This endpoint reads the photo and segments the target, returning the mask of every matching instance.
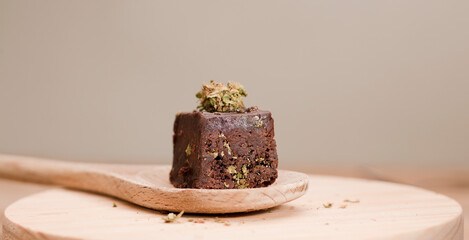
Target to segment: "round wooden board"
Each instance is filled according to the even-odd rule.
[[[6,209],[4,223],[4,239],[173,239],[307,239],[453,239],[463,239],[463,224],[462,209],[458,203],[448,197],[422,189],[398,184],[349,178],[322,176],[310,176],[310,187],[306,195],[294,201],[269,210],[245,214],[207,215],[184,215],[175,223],[166,223],[161,219],[166,214],[136,206],[126,202],[104,196],[63,189],[55,189],[27,197],[14,203]]]

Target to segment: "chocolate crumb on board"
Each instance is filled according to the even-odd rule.
[[[344,202],[351,203],[360,203],[360,200],[356,199],[358,200],[353,200],[345,199]]]

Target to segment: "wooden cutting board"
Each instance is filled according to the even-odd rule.
[[[110,197],[63,189],[54,189],[24,198],[14,203],[6,209],[3,223],[4,239],[142,239],[271,239],[438,239],[463,239],[463,224],[462,209],[458,203],[448,197],[429,191],[410,186],[384,182],[347,178],[311,175],[309,189],[306,195],[294,201],[269,210],[246,214],[206,215],[183,215],[177,222],[165,223],[162,219],[166,214],[136,206]]]

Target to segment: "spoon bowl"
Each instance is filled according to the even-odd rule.
[[[75,163],[9,155],[0,155],[0,177],[6,177],[26,181],[58,185],[112,196],[151,209],[175,212],[184,211],[190,213],[206,213],[210,214],[225,213],[247,212],[271,208],[296,199],[305,194],[308,186],[308,178],[306,174],[292,171],[278,170],[278,177],[275,183],[267,187],[242,189],[199,189],[175,188],[169,181],[169,174],[171,167],[167,165],[135,165],[80,163]]]

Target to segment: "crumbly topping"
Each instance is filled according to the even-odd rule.
[[[197,92],[196,96],[200,101],[198,108],[199,111],[216,112],[242,112],[246,110],[242,97],[246,97],[247,94],[244,88],[241,84],[234,82],[228,82],[226,86],[222,83],[214,82],[212,79],[209,84],[204,84],[199,92]]]

